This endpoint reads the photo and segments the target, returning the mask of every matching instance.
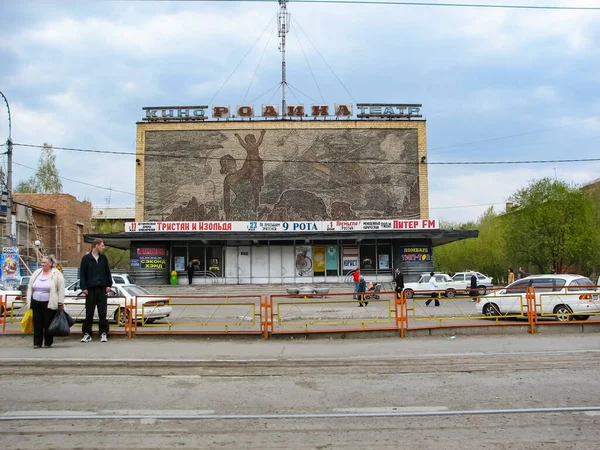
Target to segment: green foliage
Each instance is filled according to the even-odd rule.
[[[564,270],[575,270],[583,274],[593,272],[597,268],[600,254],[600,237],[598,208],[593,199],[585,195],[581,190],[566,183],[548,178],[544,178],[517,192],[510,199],[516,205],[506,217],[508,244],[508,250],[523,264],[528,264],[538,273],[547,273],[553,268],[560,272]]]
[[[559,272],[564,271],[585,275],[598,274],[600,270],[600,206],[592,195],[587,195],[579,189],[560,181],[547,178],[532,183],[527,187],[518,191],[508,199],[515,205],[501,216],[495,214],[491,207],[475,223],[459,224],[442,224],[442,228],[478,229],[480,237],[457,242],[434,248],[434,261],[435,271],[454,272],[470,269],[479,271],[493,277],[495,283],[506,282],[508,267],[512,267],[517,273],[518,267],[523,266],[531,273],[549,273],[553,267]]]
[[[23,181],[19,182],[14,190],[14,192],[19,193],[38,193],[34,177],[31,177],[31,178],[25,181]]]
[[[35,175],[25,181],[19,182],[14,192],[23,193],[62,193],[62,183],[60,179],[56,165],[56,157],[52,145],[44,143],[43,148],[38,163],[38,167]]]
[[[106,247],[104,253],[108,259],[111,270],[118,269],[124,271],[128,271],[130,267],[130,251],[110,247]],[[94,220],[92,224],[92,233],[107,234],[123,231],[124,227],[124,221],[106,220]]]
[[[434,248],[433,254],[435,270],[445,272],[455,272],[467,270],[476,270],[494,278],[495,284],[507,279],[508,260],[504,238],[503,223],[492,208],[490,208],[474,223],[472,222],[460,225],[456,224],[450,226],[442,224],[442,228],[467,229],[479,229],[479,237],[475,239],[470,239],[459,241]]]

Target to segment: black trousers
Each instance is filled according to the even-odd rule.
[[[31,303],[31,307],[33,315],[33,323],[34,329],[33,340],[33,344],[41,347],[42,345],[51,346],[53,343],[53,336],[48,334],[48,329],[50,324],[56,313],[56,310],[48,309],[48,302],[38,301],[32,298]]]
[[[188,277],[189,285],[193,284],[192,283],[193,277],[193,272],[189,273],[188,272]]]
[[[99,330],[100,334],[109,332],[109,326],[107,318],[107,300],[106,287],[102,286],[97,286],[89,288],[86,297],[86,316],[82,326],[82,332],[92,335],[92,327],[95,309],[97,308],[99,320]]]
[[[434,292],[430,295],[433,297],[434,297],[435,302],[435,306],[440,306],[440,302],[439,299],[440,295],[438,292]],[[431,303],[432,299],[430,299],[425,302],[426,306],[427,306]]]

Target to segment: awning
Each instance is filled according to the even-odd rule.
[[[294,232],[195,232],[150,232],[146,233],[138,232],[130,233],[124,232],[108,234],[88,234],[84,236],[85,242],[92,243],[95,238],[101,238],[107,246],[123,249],[129,249],[132,243],[139,242],[159,242],[203,241],[245,241],[260,240],[279,241],[302,240],[343,240],[359,242],[364,240],[381,239],[403,239],[413,241],[420,241],[424,240],[431,241],[434,247],[461,240],[478,237],[478,230],[425,230],[403,231],[374,231],[313,233],[309,232],[302,233]]]

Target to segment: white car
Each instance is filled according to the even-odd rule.
[[[25,304],[25,300],[19,290],[12,290],[6,287],[7,286],[0,285],[0,316],[4,316],[4,309],[6,305],[6,312],[7,316],[10,316],[12,310],[13,313],[19,311]]]
[[[486,316],[493,317],[512,315],[519,316],[527,314],[527,307],[526,292],[528,287],[533,287],[535,294],[536,311],[538,315],[551,315],[560,321],[577,320],[587,320],[591,314],[600,314],[600,291],[589,278],[579,275],[557,274],[550,275],[533,275],[516,281],[505,288],[484,298],[479,298],[476,307],[478,313]]]
[[[116,322],[119,326],[124,326],[129,320],[129,311],[124,307],[127,305],[135,305],[135,297],[142,296],[144,298],[138,298],[137,305],[137,321],[144,323],[142,324],[151,323],[169,317],[172,312],[172,308],[169,304],[169,299],[165,297],[156,297],[140,286],[131,284],[125,284],[121,285],[113,285],[108,295],[107,308],[107,318],[112,321]],[[75,321],[83,321],[85,317],[85,296],[80,295],[73,297],[65,297],[65,309],[72,317]],[[97,310],[93,319],[98,320]]]
[[[451,286],[457,290],[461,290],[470,289],[471,285],[471,280],[472,272],[458,272],[452,276],[452,282]],[[475,273],[477,277],[477,281],[478,295],[485,295],[488,289],[493,287],[492,278],[478,272]]]
[[[112,274],[113,285],[134,284],[128,274]],[[65,288],[65,295],[79,295],[81,292],[80,283],[79,279],[72,283]]]
[[[423,273],[417,282],[405,283],[404,290],[406,298],[411,298],[414,296],[432,296],[432,291],[429,285],[429,281],[431,277],[429,273]],[[440,273],[433,273],[438,286],[437,291],[444,291],[444,295],[449,298],[453,298],[456,294],[456,290],[452,284],[452,280],[449,275]]]

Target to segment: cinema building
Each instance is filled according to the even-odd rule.
[[[394,267],[401,267],[409,279],[433,268],[432,249],[436,245],[477,236],[477,231],[440,230],[438,221],[429,217],[426,130],[426,121],[420,116],[420,105],[388,105],[356,104],[357,114],[353,117],[353,105],[314,105],[306,110],[300,105],[289,105],[284,117],[280,117],[277,105],[264,105],[258,114],[252,106],[239,106],[233,111],[227,106],[212,106],[210,118],[206,106],[145,108],[146,116],[137,126],[136,206],[135,221],[126,223],[124,232],[101,235],[107,245],[131,250],[131,270],[140,284],[168,284],[171,271],[177,271],[180,283],[187,283],[186,268],[191,261],[195,265],[193,284],[212,283],[241,284],[347,282],[349,274],[358,267],[368,280],[391,281]],[[87,235],[86,240],[91,241],[96,235]]]

